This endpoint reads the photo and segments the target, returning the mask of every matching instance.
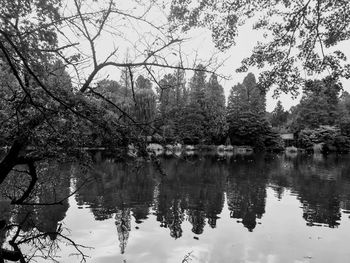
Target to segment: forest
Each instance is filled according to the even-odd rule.
[[[314,145],[322,143],[323,152],[347,152],[350,148],[349,134],[350,94],[346,91],[330,77],[319,80],[311,80],[305,83],[300,103],[288,110],[284,110],[280,100],[272,112],[266,112],[266,93],[259,88],[254,74],[248,73],[242,83],[238,83],[231,88],[229,97],[226,102],[223,88],[215,74],[208,75],[203,65],[199,65],[192,77],[188,81],[183,70],[177,69],[171,74],[167,74],[157,81],[160,85],[154,88],[150,80],[141,75],[136,78],[134,94],[126,71],[119,81],[103,80],[97,83],[96,91],[103,95],[108,101],[101,100],[98,96],[92,96],[96,103],[109,110],[115,119],[124,118],[112,105],[115,104],[135,120],[146,125],[147,133],[145,139],[148,143],[198,145],[202,146],[221,145],[251,146],[258,151],[280,151],[286,149],[280,134],[291,133],[297,138],[291,144],[300,148],[312,151]],[[86,140],[85,142],[96,146],[96,141]],[[98,146],[104,146],[100,138]]]
[[[308,81],[303,89],[303,95],[299,104],[286,111],[279,100],[273,112],[266,112],[266,94],[258,86],[254,74],[248,73],[242,83],[238,83],[231,88],[229,97],[226,101],[223,88],[215,74],[208,75],[203,65],[199,65],[191,78],[187,81],[185,71],[179,68],[157,80],[158,86],[154,87],[151,80],[141,75],[137,76],[133,84],[128,71],[124,70],[119,81],[106,79],[100,80],[84,102],[94,108],[92,115],[103,116],[112,122],[121,120],[126,123],[131,119],[141,125],[144,132],[143,141],[147,143],[205,145],[248,145],[259,151],[263,150],[278,151],[284,150],[284,144],[279,134],[292,133],[298,138],[293,145],[310,151],[314,144],[323,143],[325,151],[347,152],[350,147],[350,94],[342,89],[335,81],[328,77],[321,80]],[[82,135],[81,128],[82,121],[75,116],[61,116],[56,121],[55,128],[60,130],[61,138],[57,133],[50,135],[43,132],[36,135],[38,141],[43,143],[42,148],[47,143],[64,148],[77,147],[92,147],[117,148],[134,142],[128,138],[118,139],[101,132],[93,126],[86,126]],[[48,86],[53,89],[63,89],[68,93],[74,94],[73,86],[70,78],[59,61],[52,65],[52,76],[47,79]],[[2,98],[9,101],[16,100],[16,96],[20,91],[20,87],[16,87],[13,74],[3,66],[2,71]],[[8,131],[1,134],[0,142],[1,146],[8,146],[9,136],[13,135],[10,124],[6,122]],[[11,109],[2,104],[1,113],[5,120],[10,119]]]

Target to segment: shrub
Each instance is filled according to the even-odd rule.
[[[314,130],[309,129],[305,129],[300,132],[298,138],[298,146],[307,150],[311,150],[315,144],[323,143],[323,147],[322,152],[332,152],[336,151],[339,152],[348,152],[350,149],[350,139],[348,136],[342,135],[339,129],[333,126],[322,126]]]

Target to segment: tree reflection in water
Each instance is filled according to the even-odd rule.
[[[181,237],[183,232],[181,225],[187,219],[192,225],[192,232],[197,235],[202,234],[207,223],[210,227],[215,228],[223,208],[226,194],[228,207],[231,217],[244,225],[249,231],[253,231],[257,223],[257,219],[261,219],[265,212],[266,187],[271,187],[275,189],[277,197],[282,198],[284,189],[291,189],[298,192],[299,198],[304,207],[304,217],[309,225],[326,224],[330,227],[337,226],[340,216],[340,202],[347,203],[340,199],[339,193],[341,184],[331,181],[316,175],[321,171],[337,176],[347,166],[336,164],[329,164],[325,167],[309,158],[302,158],[298,159],[279,156],[256,156],[220,161],[214,156],[200,156],[185,160],[172,158],[161,160],[166,177],[162,176],[151,163],[142,163],[137,169],[132,165],[110,162],[97,164],[95,172],[96,183],[92,183],[77,195],[78,204],[89,204],[96,219],[102,219],[109,218],[115,214],[118,235],[122,254],[124,252],[130,230],[131,215],[135,217],[135,223],[141,223],[147,219],[150,208],[154,210],[161,227],[168,228],[170,232],[170,236],[176,239]]]
[[[214,160],[208,158],[206,162],[199,162],[195,160],[168,159],[164,160],[164,169],[166,176],[162,181],[159,187],[159,191],[156,197],[156,204],[155,208],[157,215],[157,220],[161,222],[161,226],[169,227],[170,231],[172,237],[177,238],[181,237],[182,233],[181,224],[187,216],[192,226],[192,232],[199,235],[203,232],[206,218],[208,219],[208,224],[214,228],[219,214],[221,213],[224,201],[224,175],[220,166],[213,165]]]
[[[1,193],[3,197],[7,197],[8,201],[0,201],[1,214],[0,223],[0,240],[2,249],[0,252],[0,262],[5,262],[3,260],[25,262],[33,261],[38,258],[42,258],[46,260],[56,260],[56,254],[61,244],[69,244],[75,247],[77,253],[84,261],[86,256],[81,248],[88,248],[77,244],[69,237],[69,230],[64,227],[61,223],[66,216],[66,213],[69,207],[68,198],[70,195],[70,165],[65,165],[55,162],[41,162],[37,167],[38,180],[36,186],[31,191],[29,196],[24,200],[22,204],[11,205],[10,200],[17,200],[26,189],[17,187],[22,185],[18,183],[18,179],[23,179],[23,169],[13,172],[12,174],[1,188]]]
[[[123,209],[118,209],[115,216],[115,223],[117,227],[118,237],[120,244],[120,248],[121,254],[124,254],[128,240],[129,236],[129,232],[131,231],[131,221],[130,208],[127,208]]]
[[[341,204],[346,204],[349,199],[349,195],[345,196],[348,192],[341,180],[343,179],[349,182],[349,178],[343,178],[349,168],[346,161],[339,160],[339,158],[324,160],[315,159],[311,156],[291,157],[280,155],[252,155],[225,159],[214,156],[192,156],[187,159],[167,158],[162,160],[163,173],[159,173],[152,163],[140,163],[136,166],[132,163],[115,163],[110,161],[97,163],[93,173],[96,181],[78,193],[77,200],[79,204],[88,204],[97,220],[115,217],[121,252],[124,253],[129,235],[131,216],[135,218],[135,223],[140,224],[149,217],[152,208],[161,227],[169,229],[170,236],[178,240],[183,234],[182,225],[184,221],[190,222],[194,234],[199,235],[203,233],[206,225],[214,229],[222,212],[226,196],[227,205],[230,212],[230,216],[250,231],[254,230],[258,221],[265,214],[266,190],[269,187],[275,190],[277,198],[282,200],[285,189],[296,192],[303,207],[303,216],[309,226],[325,225],[329,227],[335,227],[339,224]]]
[[[345,195],[349,189],[349,179],[348,175],[349,167],[348,158],[333,156],[324,157],[327,159],[314,158],[314,156],[299,156],[295,158],[286,158],[278,164],[277,170],[270,174],[270,181],[277,185],[281,185],[285,188],[290,188],[296,194],[301,203],[303,211],[303,216],[308,226],[325,226],[333,228],[338,226],[341,218],[341,204],[350,197]]]
[[[73,240],[64,239],[67,232],[61,224],[69,207],[66,197],[70,195],[70,183],[74,181],[74,186],[85,185],[74,195],[78,206],[88,206],[96,220],[114,219],[121,254],[125,253],[132,228],[132,221],[137,225],[142,224],[150,217],[155,217],[161,228],[166,228],[172,238],[177,239],[182,237],[185,222],[191,224],[191,230],[194,235],[202,235],[208,228],[216,228],[220,222],[226,204],[233,223],[238,222],[250,232],[256,230],[258,222],[263,223],[267,194],[267,189],[273,189],[278,200],[283,200],[285,191],[292,192],[299,199],[307,226],[324,226],[332,228],[339,226],[342,213],[350,211],[350,168],[349,157],[332,156],[317,158],[310,156],[263,155],[239,156],[224,158],[212,155],[204,156],[190,156],[186,160],[179,158],[165,158],[161,160],[162,174],[152,162],[116,162],[111,159],[98,158],[92,169],[87,170],[77,165],[64,165],[56,163],[46,163],[38,165],[41,183],[34,190],[29,200],[38,203],[54,203],[60,200],[59,204],[32,206],[10,206],[9,202],[1,201],[1,213],[0,224],[6,221],[7,228],[0,230],[0,241],[4,248],[9,248],[9,242],[16,234],[15,244],[19,250],[24,247],[26,252],[21,255],[26,259],[31,256],[53,257],[61,242],[69,242],[76,246]],[[9,186],[3,191],[4,195],[10,195]],[[82,250],[77,250],[82,257],[86,256]],[[16,183],[20,180],[21,175],[17,175]],[[21,195],[15,192],[15,198]],[[10,250],[16,250],[15,246]]]
[[[256,218],[260,219],[265,212],[265,203],[267,179],[267,175],[270,167],[264,159],[250,158],[248,159],[244,159],[239,162],[233,162],[230,166],[230,174],[227,181],[227,200],[231,218],[242,219],[237,222],[241,222],[249,231],[253,231],[256,225]]]

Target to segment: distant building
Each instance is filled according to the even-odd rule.
[[[295,145],[295,141],[294,134],[292,133],[283,133],[285,134],[280,134],[281,137],[284,142],[284,146],[287,147],[289,147]]]

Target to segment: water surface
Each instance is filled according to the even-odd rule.
[[[350,241],[350,156],[300,155],[296,156],[278,155],[223,156],[205,155],[176,158],[163,158],[159,165],[149,162],[127,162],[119,163],[98,154],[94,157],[96,162],[93,169],[87,170],[74,165],[54,167],[50,173],[66,180],[61,180],[51,188],[40,192],[39,200],[52,200],[52,189],[55,189],[55,200],[60,196],[65,196],[75,187],[83,185],[80,190],[61,205],[36,207],[31,207],[34,211],[33,222],[24,229],[28,232],[35,228],[42,232],[56,229],[59,224],[70,230],[69,238],[75,242],[94,249],[81,248],[90,257],[87,262],[186,262],[227,262],[349,262],[350,256],[348,245]],[[71,254],[76,252],[73,247],[61,242],[56,252],[61,262],[78,262],[82,258]],[[22,210],[28,211],[28,207],[18,207],[11,219],[19,222]],[[25,251],[32,252],[30,244],[26,244]],[[44,260],[37,258],[39,262]]]

